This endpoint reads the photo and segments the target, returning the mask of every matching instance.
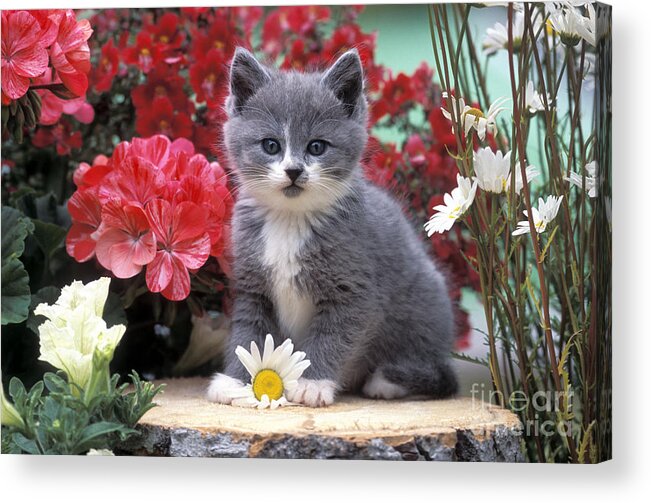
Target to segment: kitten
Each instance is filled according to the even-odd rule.
[[[314,407],[332,404],[338,391],[359,391],[372,398],[393,399],[415,394],[446,398],[457,391],[457,382],[448,360],[453,341],[453,311],[444,278],[426,253],[423,244],[406,219],[400,206],[385,192],[364,179],[360,162],[367,140],[367,108],[361,62],[356,49],[343,54],[325,73],[282,72],[261,65],[249,51],[238,48],[231,64],[230,93],[226,106],[229,118],[225,125],[225,144],[231,166],[235,168],[239,191],[233,222],[235,293],[231,334],[224,373],[214,376],[207,393],[210,400],[229,404],[228,387],[251,379],[233,352],[238,344],[248,348],[253,339],[261,348],[266,333],[271,333],[278,344],[288,336],[311,362],[289,400]]]

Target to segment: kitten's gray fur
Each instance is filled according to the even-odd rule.
[[[298,349],[305,352],[311,363],[290,399],[312,406],[331,404],[337,391],[360,391],[376,398],[393,398],[416,394],[443,398],[456,392],[457,382],[448,360],[453,341],[453,311],[443,275],[438,271],[397,203],[388,194],[365,180],[359,163],[367,142],[367,113],[361,62],[355,49],[346,53],[325,73],[282,72],[262,66],[249,51],[237,49],[231,67],[231,94],[226,103],[229,119],[225,126],[225,141],[231,167],[236,169],[239,192],[233,222],[235,297],[230,341],[226,354],[225,375],[216,375],[207,394],[211,400],[230,403],[225,391],[236,379],[246,382],[251,378],[233,352],[239,344],[248,349],[252,340],[262,347],[265,335],[271,332],[277,344],[290,336]],[[325,140],[329,144],[321,156],[310,155],[306,149],[311,140]],[[274,156],[264,152],[261,142],[266,137],[278,140],[282,150]],[[300,170],[293,188],[287,170]]]

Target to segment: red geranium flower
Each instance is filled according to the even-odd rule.
[[[151,136],[157,134],[163,134],[171,138],[186,137],[190,137],[193,131],[191,118],[184,112],[175,112],[173,104],[167,96],[156,97],[149,107],[137,109],[136,130],[140,136]]]
[[[173,207],[168,201],[157,199],[149,203],[146,208],[147,217],[158,242],[158,250],[152,262],[147,266],[146,281],[148,288],[153,292],[161,292],[164,297],[170,300],[176,301],[185,299],[190,294],[190,278],[188,269],[193,270],[199,269],[208,259],[210,251],[210,238],[206,230],[206,213],[204,209],[191,202],[183,202]]]
[[[261,7],[251,6],[244,6],[242,7],[232,7],[229,9],[238,19],[238,26],[241,26],[244,32],[246,39],[250,39],[252,33],[255,26],[263,16],[265,10]]]
[[[147,82],[132,89],[131,94],[133,103],[136,108],[150,107],[155,98],[160,97],[167,97],[177,110],[187,111],[190,103],[183,88],[185,80],[167,64],[161,63],[148,73],[147,78]]]
[[[30,84],[30,78],[37,77],[44,73],[48,66],[48,55],[42,39],[44,33],[38,21],[28,11],[2,11],[1,18],[1,29],[2,33],[1,42],[1,79],[2,93],[11,99],[18,99],[26,93]]]
[[[102,226],[97,239],[96,254],[98,260],[103,267],[110,270],[119,278],[130,278],[139,273],[144,265],[148,264],[153,260],[156,253],[156,240],[154,234],[151,230],[146,216],[141,206],[129,203],[125,204],[120,200],[112,200],[105,204],[102,210]]]
[[[379,186],[383,187],[387,187],[391,186],[396,171],[403,162],[401,154],[397,149],[395,144],[388,144],[373,154],[371,162],[367,165],[366,174],[368,178]]]
[[[119,51],[117,47],[115,47],[112,37],[102,48],[100,58],[98,64],[93,68],[92,75],[92,79],[96,92],[103,92],[108,91],[111,89],[113,78],[117,75],[119,67]]]
[[[153,42],[151,35],[148,32],[142,31],[137,34],[135,46],[125,48],[124,59],[128,64],[137,65],[143,73],[147,73],[157,64],[163,59],[160,48]]]
[[[66,249],[69,255],[73,257],[79,262],[84,262],[90,260],[95,254],[96,241],[92,236],[98,229],[102,221],[101,216],[102,208],[101,204],[94,191],[76,191],[66,204],[72,221],[72,225],[68,232],[66,240]]]
[[[103,155],[97,155],[93,161],[92,166],[87,163],[82,162],[73,174],[73,180],[79,191],[83,191],[98,185],[103,179],[112,169],[109,165],[109,161],[107,157]]]
[[[46,127],[39,127],[31,139],[33,145],[39,148],[43,148],[53,144],[56,144],[56,150],[59,155],[69,155],[72,149],[79,149],[82,145],[82,137],[80,131],[72,131],[72,126],[68,121],[61,119],[59,123],[54,126]]]
[[[220,52],[224,60],[228,60],[232,55],[236,45],[244,43],[237,37],[237,28],[231,21],[227,15],[217,12],[211,21],[207,32],[200,29],[193,30],[192,35],[192,53],[196,61],[204,58],[209,51],[216,50]]]
[[[222,107],[225,96],[228,91],[227,86],[227,62],[224,58],[223,54],[217,50],[212,49],[189,68],[190,82],[196,94],[196,98],[197,102],[207,102],[209,107]]]
[[[163,46],[165,50],[174,49],[178,49],[182,44],[185,38],[184,32],[178,30],[179,18],[175,13],[167,12],[159,18],[155,24],[150,24],[145,27],[145,31],[151,34],[154,42]]]
[[[151,200],[159,196],[165,185],[164,177],[156,165],[144,157],[130,155],[117,164],[114,158],[113,164],[118,166],[107,177],[100,189],[100,197],[105,201],[117,198],[142,207]]]
[[[401,113],[405,112],[402,107],[414,97],[411,80],[406,74],[400,73],[395,79],[390,78],[384,81],[381,94],[378,101],[374,102],[371,110],[372,114],[372,121],[375,122],[381,119],[388,114],[392,119]]]
[[[417,101],[427,109],[433,107],[431,98],[433,89],[434,89],[433,80],[434,74],[433,69],[428,66],[424,61],[415,71],[412,77],[412,87],[414,95],[414,99]]]
[[[67,89],[77,96],[81,96],[86,93],[88,86],[88,74],[91,68],[90,59],[90,50],[87,42],[93,31],[88,20],[84,19],[77,21],[75,14],[72,10],[67,10],[61,19],[57,38],[50,49],[50,57],[57,74]]]

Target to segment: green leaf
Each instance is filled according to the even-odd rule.
[[[29,454],[37,455],[41,454],[41,453],[35,441],[27,438],[21,433],[17,432],[12,435],[12,439],[13,443],[19,447],[23,451]]]
[[[137,432],[137,431],[118,423],[104,421],[91,424],[84,428],[81,433],[80,438],[75,447],[76,451],[81,453],[86,451],[93,447],[97,446],[97,444],[103,437],[113,433],[120,433],[121,435],[125,435]]]
[[[31,301],[29,310],[30,314],[26,324],[28,328],[38,335],[38,327],[46,320],[45,316],[34,314],[34,310],[40,303],[54,304],[60,295],[60,289],[53,286],[47,286],[39,290],[31,296]]]
[[[33,219],[34,229],[33,235],[36,241],[46,256],[50,259],[54,252],[61,247],[67,233],[67,230],[55,224]]]
[[[1,303],[1,325],[23,322],[29,314],[29,304],[31,300],[28,274],[19,258],[24,252],[26,237],[35,230],[32,222],[16,209],[4,206],[2,210],[2,237],[1,241],[2,257],[1,280],[2,284]]]
[[[127,325],[128,323],[126,314],[121,297],[113,292],[109,292],[107,300],[104,307],[103,317],[108,327],[111,327],[118,324],[122,324]]]

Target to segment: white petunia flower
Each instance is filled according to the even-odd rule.
[[[527,85],[525,97],[525,105],[529,113],[529,114],[533,115],[538,112],[545,110],[543,95],[538,93],[534,88],[534,85],[532,81],[529,81]],[[547,94],[547,103],[550,104],[551,100],[550,96]]]
[[[250,352],[239,345],[235,351],[239,359],[251,376],[251,383],[244,386],[234,388],[228,391],[232,399],[231,405],[246,407],[269,408],[274,409],[283,405],[292,405],[285,397],[286,392],[291,391],[298,385],[298,379],[310,365],[310,361],[305,359],[305,353],[300,351],[294,352],[294,346],[290,339],[286,339],[280,346],[274,349],[274,340],[272,334],[267,334],[262,355],[256,343],[251,341]]]
[[[109,362],[112,357],[115,349],[124,334],[126,327],[120,324],[109,328],[101,316],[108,293],[110,278],[102,278],[86,285],[77,281],[63,288],[60,297],[53,305],[39,304],[34,311],[35,314],[46,316],[47,320],[39,326],[40,348],[40,359],[65,372],[69,381],[85,389],[93,372],[93,356],[96,352]]]
[[[538,208],[532,207],[532,214],[535,230],[539,234],[545,231],[548,225],[556,216],[559,210],[563,197],[562,195],[558,197],[551,195],[545,200],[539,197]],[[530,233],[529,220],[519,221],[516,230],[511,233],[514,235],[522,235],[520,234]],[[528,218],[528,213],[525,209],[523,212]]]
[[[85,454],[88,456],[115,456],[114,452],[112,450],[106,449],[91,449]]]
[[[24,420],[12,403],[5,397],[3,387],[0,383],[0,425],[23,429],[25,426]]]
[[[458,174],[457,177],[458,186],[451,191],[453,192],[444,194],[444,205],[438,205],[433,208],[436,212],[424,226],[428,236],[429,237],[436,232],[441,233],[445,231],[449,231],[454,224],[467,210],[471,205],[474,200],[477,188],[477,181],[472,182],[469,178],[465,178]]]
[[[511,181],[511,150],[503,155],[501,151],[494,152],[488,147],[479,150],[474,153],[474,168],[476,176],[474,178],[482,190],[499,194],[503,192],[509,192]],[[517,194],[523,189],[523,182],[520,169],[516,166],[515,190]],[[530,181],[538,175],[538,170],[531,166],[526,167],[527,180]]]
[[[506,109],[501,107],[507,100],[505,98],[498,98],[490,107],[486,114],[478,108],[467,106],[463,97],[457,100],[453,97],[449,97],[452,103],[452,110],[450,111],[442,107],[441,109],[444,116],[449,120],[457,122],[457,107],[460,112],[461,122],[463,124],[464,132],[467,135],[472,128],[476,129],[479,138],[483,141],[487,131],[494,134],[497,132],[496,119],[500,112]],[[442,96],[447,102],[449,94],[443,91]],[[453,133],[455,128],[452,128]]]
[[[84,285],[81,281],[74,281],[69,285],[63,287],[59,297],[53,306],[44,303],[37,306],[38,311],[37,314],[45,316],[58,326],[61,327],[67,324],[67,314],[76,310],[83,310],[88,317],[102,317],[105,303],[108,297],[110,281],[110,277],[103,277]]]
[[[595,198],[597,195],[596,172],[596,161],[593,161],[585,165],[586,174],[585,179],[585,187],[583,186],[583,176],[575,172],[571,172],[569,177],[566,177],[565,180],[580,188],[584,188],[587,193],[590,198]]]
[[[584,17],[578,9],[570,2],[563,2],[559,4],[547,4],[547,9],[549,13],[548,24],[559,36],[562,42],[569,46],[576,46],[582,39],[592,46],[596,46],[596,19],[594,7],[591,3],[584,3],[588,16]]]

